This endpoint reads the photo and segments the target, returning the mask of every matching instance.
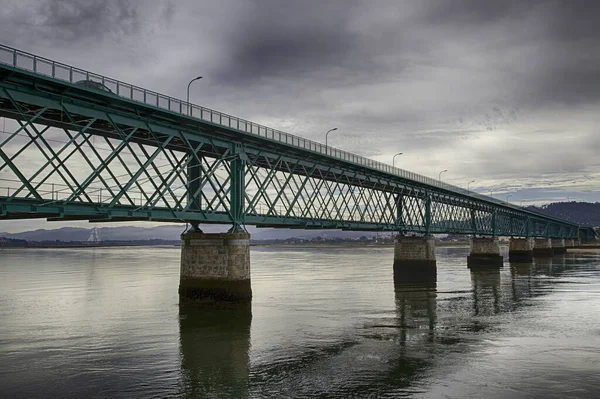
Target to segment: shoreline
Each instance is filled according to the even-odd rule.
[[[377,248],[394,247],[395,243],[354,243],[350,242],[346,243],[318,243],[296,244],[251,242],[249,246],[254,247],[290,248]],[[180,247],[180,243],[150,244],[134,244],[125,243],[121,244],[100,244],[46,245],[4,246],[0,247],[0,251],[4,249],[63,249],[74,248],[78,249],[95,248],[128,247]],[[437,242],[435,247],[462,247],[469,246],[469,242]]]
[[[343,248],[385,248],[394,247],[395,243],[334,243],[336,244],[322,243],[292,244],[280,243],[255,243],[251,242],[250,247],[287,248],[334,248],[338,249]],[[38,245],[16,246],[4,246],[0,247],[0,251],[7,249],[67,249],[71,248],[76,249],[99,248],[128,247],[180,247],[180,243],[150,244],[138,244],[125,243],[121,244],[84,244],[62,245]],[[470,242],[436,242],[434,246],[443,248],[446,247],[469,247]],[[586,250],[591,249],[600,249],[600,244],[587,244],[573,247],[568,249]],[[501,247],[509,244],[502,242]]]
[[[339,243],[334,244],[322,243],[294,244],[276,243],[251,243],[250,247],[262,247],[285,248],[379,248],[394,247],[395,243],[379,243],[375,244],[371,243],[358,244],[354,243]],[[469,242],[436,242],[435,247],[462,247],[469,246]]]

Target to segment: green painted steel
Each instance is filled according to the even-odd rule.
[[[41,218],[52,220],[74,220],[111,221],[145,220],[198,223],[227,223],[235,230],[251,225],[278,227],[445,233],[576,238],[579,232],[576,224],[532,212],[510,204],[362,157],[298,137],[108,78],[0,45],[0,114],[5,124],[0,141],[0,219]]]
[[[581,226],[579,232],[579,238],[581,242],[586,243],[595,242],[600,236],[597,231],[593,227],[589,226],[584,226],[586,227]]]

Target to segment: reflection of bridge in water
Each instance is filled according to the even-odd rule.
[[[182,236],[181,300],[212,300],[245,301],[251,300],[249,246],[249,237],[244,226],[390,231],[398,232],[393,270],[398,280],[418,278],[435,279],[436,265],[432,233],[450,233],[486,236],[473,240],[468,264],[501,266],[497,236],[512,236],[512,256],[528,259],[533,251],[562,251],[590,229],[580,229],[577,225],[360,156],[84,70],[0,45],[0,114],[7,122],[0,145],[0,169],[3,173],[0,190],[0,219],[44,218],[55,221],[86,220],[95,222],[142,221],[189,222],[194,228]],[[231,225],[229,234],[203,234],[198,227],[205,222]],[[404,237],[411,232],[424,237]]]
[[[559,280],[545,277],[560,277],[585,261],[573,254],[566,254],[531,263],[513,263],[508,270],[470,270],[471,286],[467,292],[439,292],[436,282],[395,284],[395,316],[378,319],[369,319],[369,323],[345,335],[352,337],[349,341],[342,337],[337,340],[310,346],[294,356],[269,363],[250,365],[251,331],[251,316],[249,308],[220,310],[182,307],[180,326],[182,367],[191,396],[218,391],[227,392],[237,397],[257,397],[270,395],[318,397],[324,395],[328,397],[368,396],[384,389],[411,389],[417,392],[420,380],[437,368],[446,356],[468,357],[479,349],[480,342],[490,337],[484,333],[494,333],[511,326],[505,323],[513,317],[508,315],[536,305],[535,299],[552,293]]]

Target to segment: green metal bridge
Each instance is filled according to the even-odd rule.
[[[52,220],[127,221],[152,221],[230,224],[234,232],[249,225],[276,227],[468,234],[502,236],[577,238],[579,226],[382,163],[113,79],[0,45],[0,163],[0,219],[46,218]]]

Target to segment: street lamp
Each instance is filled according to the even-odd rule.
[[[393,167],[395,167],[395,157],[399,155],[401,155],[404,153],[400,152],[396,154],[393,156]]]
[[[327,131],[326,136],[326,154],[330,153],[329,152],[328,147],[327,141],[328,143],[328,135],[330,132],[338,130],[337,126],[336,128],[333,128]]]
[[[469,192],[469,185],[474,182],[476,181],[474,180],[473,180],[467,183],[467,192]]]
[[[187,86],[187,99],[188,111],[188,115],[192,114],[191,113],[191,106],[189,98],[190,96],[190,86],[194,81],[202,79],[202,76],[198,76],[190,81]]]
[[[440,183],[441,181],[441,174],[448,171],[447,170],[447,169],[440,171],[439,174],[438,179]]]
[[[509,202],[509,198],[514,194],[511,194],[507,195],[506,203],[507,202],[508,203]]]

